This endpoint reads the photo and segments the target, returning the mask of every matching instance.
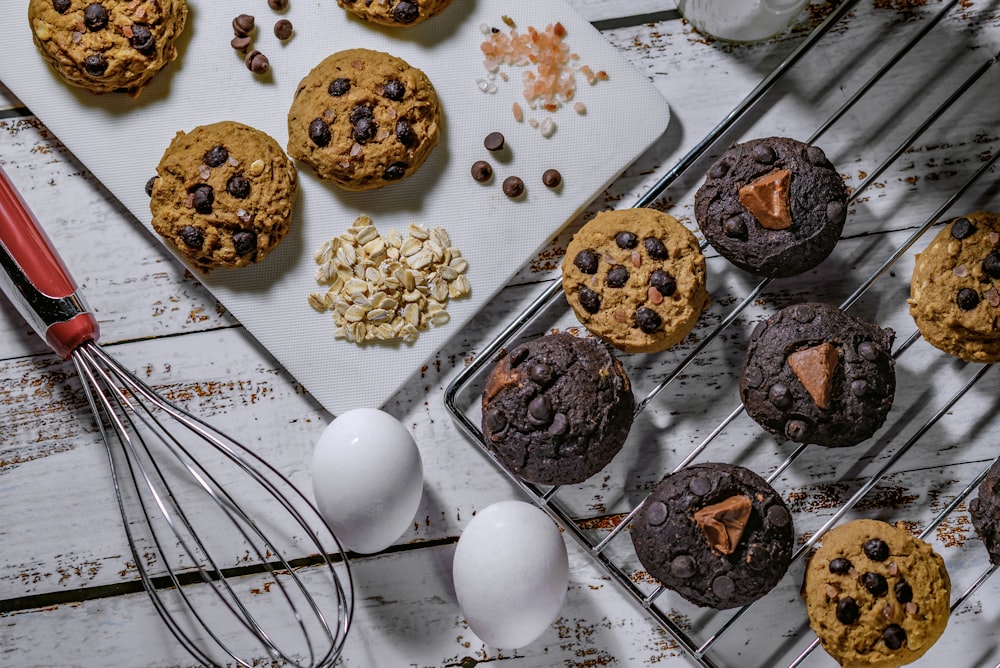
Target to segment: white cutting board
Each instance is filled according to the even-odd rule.
[[[63,85],[34,48],[25,10],[0,22],[0,79],[152,233],[145,184],[176,131],[223,120],[238,121],[264,130],[284,146],[287,140],[286,114],[297,84],[312,67],[335,50],[357,47],[386,51],[425,71],[441,98],[445,121],[442,140],[419,171],[408,179],[369,193],[349,193],[317,179],[306,165],[299,165],[300,189],[290,235],[261,264],[233,271],[216,270],[200,280],[324,407],[336,415],[356,407],[380,407],[515,274],[521,265],[577,214],[665,131],[670,109],[653,84],[623,59],[599,33],[561,0],[457,0],[439,16],[407,30],[380,28],[352,18],[332,0],[291,0],[289,10],[276,15],[263,0],[254,4],[190,0],[189,22],[179,44],[180,54],[136,100],[122,94],[95,95]],[[447,228],[454,246],[468,259],[472,296],[448,302],[451,323],[423,332],[415,344],[360,345],[333,338],[333,319],[310,308],[307,295],[321,289],[315,281],[314,253],[324,241],[342,233],[362,212],[370,216],[380,232],[405,231],[411,222]],[[476,82],[487,77],[480,49],[483,24],[508,31],[504,16],[510,17],[521,32],[560,21],[567,30],[566,42],[580,63],[608,73],[608,80],[591,85],[579,74],[576,99],[587,107],[583,115],[566,106],[551,114],[526,108],[525,122],[515,122],[510,106],[521,99],[522,68],[504,68],[510,80],[496,79],[497,92],[482,92]],[[257,22],[254,45],[271,59],[271,71],[264,79],[253,76],[229,44],[235,14],[254,11]],[[483,147],[483,138],[494,129],[505,134],[511,159],[501,163]],[[501,183],[507,175],[519,175],[528,186],[524,199],[512,200],[502,194]],[[470,166],[481,158],[494,164],[494,180],[486,185],[471,180]],[[272,26],[278,18],[288,18],[296,30],[285,44],[273,36]],[[541,173],[550,167],[560,170],[565,183],[552,191],[541,184]],[[527,121],[550,116],[556,124],[556,132],[547,139]]]

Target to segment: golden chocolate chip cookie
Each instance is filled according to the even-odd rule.
[[[349,12],[366,21],[383,25],[397,27],[406,27],[416,25],[438,14],[451,4],[451,0],[338,0],[338,5]]]
[[[387,53],[364,49],[351,49],[335,53],[318,64],[298,85],[288,116],[288,151],[290,155],[310,165],[321,178],[332,180],[345,189],[355,191],[376,189],[411,175],[421,166],[438,142],[441,123],[440,104],[433,85],[424,73],[401,59]]]
[[[933,346],[967,361],[990,363],[1000,361],[1000,214],[980,211],[950,221],[916,258],[910,289],[909,310],[924,338]]]
[[[599,213],[576,233],[569,245],[562,266],[563,288],[568,301],[581,323],[592,333],[625,352],[658,352],[677,344],[692,330],[698,318],[709,302],[706,286],[706,266],[696,238],[686,227],[668,214],[650,208],[630,208]]]
[[[219,267],[236,268],[263,260],[285,236],[290,224],[297,185],[295,166],[274,139],[254,128],[230,120],[194,128],[189,132],[178,132],[164,153],[157,167],[157,175],[147,184],[154,228],[199,269],[206,271]]]
[[[156,73],[178,56],[175,43],[185,26],[187,15],[186,0],[29,0],[28,15],[35,44],[45,59],[66,83],[98,93],[122,91],[137,95]]]
[[[926,543],[903,530],[882,521],[863,519],[838,526],[823,536],[822,546],[812,557],[806,569],[803,593],[811,626],[827,652],[843,666],[874,668],[894,668],[913,662],[923,655],[944,632],[950,612],[950,580],[942,558]]]

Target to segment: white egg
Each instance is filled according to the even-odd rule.
[[[522,647],[537,639],[555,621],[564,602],[568,586],[568,556],[563,538],[552,519],[536,506],[521,501],[505,501],[490,505],[475,516],[462,533],[456,547],[453,564],[453,579],[458,602],[471,629],[479,638],[492,647],[511,649]]]
[[[312,478],[314,497],[318,508],[344,546],[353,551],[369,554],[381,551],[393,544],[410,526],[418,509],[422,494],[423,476],[422,461],[416,443],[405,427],[392,416],[382,410],[364,408],[348,411],[334,419],[322,433],[316,445],[312,462]]]

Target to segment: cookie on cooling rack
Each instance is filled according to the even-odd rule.
[[[970,362],[990,363],[1000,361],[1000,214],[984,211],[979,211],[952,220],[942,229],[921,253],[917,254],[910,287],[909,311],[923,337],[932,345],[945,352]]]
[[[1000,459],[997,459],[991,466],[986,476],[978,488],[978,496],[970,502],[969,509],[973,525],[981,539],[989,555],[990,562],[994,564],[1000,564]]]
[[[249,126],[229,121],[195,127],[189,132],[178,132],[162,156],[149,188],[153,228],[199,269],[207,271],[220,267],[237,268],[263,260],[284,238],[290,225],[297,186],[297,175],[293,164],[276,141],[265,133]]]
[[[647,572],[664,585],[698,606],[726,609],[745,605],[762,597],[781,580],[790,564],[794,534],[791,514],[779,494],[761,477],[747,468],[725,463],[704,463],[689,466],[665,477],[645,499],[631,526],[631,535],[637,556]]]
[[[592,338],[583,338],[557,332],[523,343],[499,359],[488,375],[482,395],[482,429],[485,446],[508,471],[526,481],[549,485],[575,484],[584,481],[604,468],[620,450],[626,439],[633,420],[634,400],[630,383],[621,364],[605,343]]]
[[[676,344],[686,337],[709,302],[706,286],[706,266],[696,238],[687,228],[670,215],[650,208],[632,208],[600,212],[576,233],[568,246],[562,265],[563,291],[576,316],[589,331],[624,352],[658,352]]]
[[[740,395],[748,415],[767,430],[795,441],[831,447],[851,446],[870,437],[882,426],[893,403],[895,388],[895,362],[890,354],[895,332],[850,315],[833,306],[821,303],[803,303],[784,308],[756,326],[750,337],[740,378]]]
[[[752,140],[732,146],[712,165],[704,183],[696,193],[695,206],[697,221],[707,241],[723,256],[739,268],[757,275],[774,278],[798,275],[814,267],[830,255],[841,235],[846,217],[847,190],[841,177],[820,148],[789,138],[771,137]]]
[[[166,65],[177,57],[176,42],[186,23],[187,7],[186,0],[28,0],[28,15],[34,43],[42,55],[65,83],[97,93],[125,91],[135,95]]]
[[[894,668],[917,661],[945,631],[950,611],[950,581],[943,560],[927,543],[892,525],[877,520],[861,519],[836,527],[822,537],[822,544],[807,564],[803,593],[811,626],[826,651],[844,666],[875,668]]]
[[[416,25],[438,14],[451,4],[451,0],[393,0],[374,2],[370,0],[337,0],[339,6],[363,20],[382,25],[394,27],[407,27]]]
[[[441,123],[441,109],[434,87],[424,73],[401,59],[383,52],[357,48],[334,53],[316,66],[299,84],[288,114],[288,151],[291,156],[311,166],[319,177],[331,180],[345,189],[355,191],[377,189],[412,175],[424,162],[438,142]]]

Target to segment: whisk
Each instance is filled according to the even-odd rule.
[[[289,666],[330,667],[340,657],[353,614],[354,590],[344,548],[307,497],[270,464],[248,448],[158,395],[97,345],[98,326],[56,250],[1,168],[0,173],[0,286],[29,323],[57,354],[73,361],[106,447],[115,491],[135,569],[159,616],[183,647],[199,661],[212,666],[230,665],[257,666],[263,658]]]

